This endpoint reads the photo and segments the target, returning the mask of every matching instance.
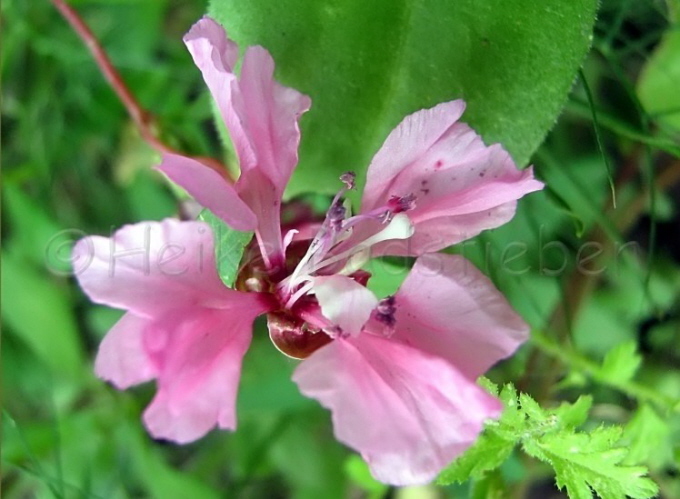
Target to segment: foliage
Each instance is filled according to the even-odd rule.
[[[199,216],[199,219],[209,224],[213,233],[215,240],[215,259],[219,276],[226,286],[232,287],[237,276],[242,256],[246,247],[253,237],[253,233],[241,232],[232,229],[221,220],[208,210],[203,210]]]
[[[470,102],[465,119],[482,131],[487,141],[501,140],[522,164],[530,160],[547,189],[523,199],[512,222],[449,250],[465,255],[490,276],[532,328],[532,339],[518,354],[490,372],[507,407],[500,421],[490,423],[477,443],[442,475],[442,481],[466,483],[436,487],[440,496],[486,498],[524,497],[548,476],[573,497],[650,497],[658,484],[660,497],[680,497],[680,403],[678,207],[678,1],[606,0],[577,2],[484,1],[430,2],[239,2],[214,0],[209,8],[242,44],[260,42],[273,52],[281,80],[312,95],[314,106],[303,120],[302,165],[288,194],[324,207],[341,171],[364,169],[387,132],[408,112],[462,95]],[[148,385],[120,393],[93,377],[92,363],[98,343],[121,313],[90,303],[74,283],[69,247],[84,234],[109,234],[120,225],[184,214],[178,197],[152,169],[158,155],[143,141],[81,42],[48,2],[1,1],[2,17],[2,347],[3,406],[2,491],[5,498],[38,497],[387,497],[418,491],[393,491],[372,479],[363,461],[335,441],[327,412],[300,395],[289,377],[295,364],[272,348],[261,323],[245,360],[239,399],[239,429],[235,433],[215,432],[195,444],[180,447],[149,439],[139,419],[154,390]],[[208,9],[207,2],[82,0],[71,2],[99,38],[134,95],[154,117],[153,125],[165,142],[186,153],[219,157],[223,152],[205,85],[180,40],[188,27]],[[411,262],[407,259],[375,260],[369,285],[382,297],[397,290]],[[232,282],[240,251],[251,236],[232,234],[220,227],[215,236],[233,250],[217,255],[224,281]],[[512,379],[522,394],[505,384]]]
[[[597,1],[557,2],[548,7],[529,0],[469,0],[450,2],[402,0],[398,2],[383,0],[373,2],[313,0],[257,1],[211,0],[210,13],[225,26],[232,37],[242,45],[262,44],[272,52],[282,81],[312,96],[313,106],[303,121],[300,165],[288,189],[291,195],[306,191],[312,184],[324,192],[336,192],[338,176],[350,168],[362,178],[370,159],[389,132],[405,115],[453,98],[465,98],[468,108],[464,118],[490,142],[502,142],[521,165],[525,164],[553,124],[590,43],[589,36],[594,20]]]
[[[488,423],[485,432],[469,450],[440,475],[439,483],[463,482],[469,479],[481,480],[489,472],[499,467],[508,457],[517,445],[528,455],[546,463],[554,470],[558,487],[567,491],[571,499],[593,498],[593,492],[605,499],[623,498],[627,496],[638,499],[646,499],[654,496],[658,490],[654,482],[644,476],[647,472],[645,467],[622,465],[628,453],[626,448],[618,444],[623,429],[616,426],[600,426],[585,432],[576,430],[586,421],[593,397],[581,396],[574,404],[564,403],[554,409],[544,409],[533,399],[525,394],[518,394],[512,385],[505,385],[499,393],[497,387],[487,383],[487,387],[503,401],[505,408],[500,420]]]
[[[563,403],[555,409],[544,409],[533,399],[525,394],[518,394],[512,385],[505,385],[499,394],[497,387],[487,384],[488,388],[503,401],[505,408],[500,420],[488,423],[485,432],[470,449],[441,474],[439,483],[463,482],[471,478],[478,480],[504,463],[517,444],[526,454],[546,463],[554,470],[558,488],[567,490],[569,497],[574,499],[592,498],[594,492],[604,499],[624,498],[628,496],[638,499],[646,499],[654,496],[658,490],[654,482],[644,476],[648,471],[642,466],[630,466],[622,464],[628,453],[626,448],[617,444],[621,438],[622,428],[615,426],[599,426],[587,432],[576,430],[586,421],[593,397],[583,395],[573,404]]]

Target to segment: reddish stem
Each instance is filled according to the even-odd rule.
[[[141,136],[149,145],[161,153],[167,153],[185,155],[160,140],[153,131],[154,120],[150,113],[143,109],[128,88],[101,45],[92,32],[76,11],[63,0],[50,0],[68,22],[90,51],[98,67],[120,100],[138,129]],[[221,163],[213,158],[188,156],[215,170],[228,181],[233,182],[227,171]]]

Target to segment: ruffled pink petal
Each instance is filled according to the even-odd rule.
[[[242,174],[236,186],[237,190],[257,215],[260,221],[258,236],[262,250],[269,256],[272,268],[283,263],[283,253],[280,226],[280,206],[283,193],[298,160],[298,150],[300,138],[298,119],[312,105],[309,98],[293,89],[282,86],[274,80],[274,62],[270,54],[262,47],[249,47],[245,53],[237,90],[234,94],[233,105],[256,157],[254,165],[241,164]]]
[[[208,309],[198,309],[184,316],[172,326],[167,322],[164,331],[159,328],[155,331],[156,338],[147,340],[147,348],[155,358],[159,369],[157,394],[144,414],[144,421],[150,433],[155,437],[185,443],[200,438],[213,428],[234,429],[236,425],[235,405],[242,360],[251,340],[253,320],[266,309],[254,294],[238,293],[227,307],[220,310]]]
[[[280,212],[281,208],[281,193],[277,192],[277,188],[265,174],[257,169],[253,169],[246,176],[242,176],[237,183],[236,188],[244,202],[251,208],[258,220],[256,235],[261,253],[266,259],[268,269],[284,266],[283,240],[281,230]]]
[[[100,344],[95,363],[95,373],[101,378],[111,382],[115,386],[120,389],[124,389],[136,384],[144,382],[154,378],[157,374],[156,367],[147,353],[144,344],[144,335],[147,328],[151,323],[150,319],[140,317],[127,313],[111,328]]]
[[[376,254],[407,254],[416,255],[438,250],[506,222],[514,211],[517,199],[530,192],[541,189],[544,184],[534,179],[531,168],[519,171],[506,151],[499,145],[485,146],[480,137],[467,125],[457,122],[464,107],[463,101],[453,101],[409,115],[390,135],[370,165],[362,205],[363,213],[387,203],[392,196],[402,197],[412,194],[416,196],[416,208],[407,212],[416,227],[414,237],[407,242],[391,245],[390,253],[383,244]],[[441,227],[448,228],[445,232],[438,231]]]
[[[171,180],[183,188],[200,204],[211,211],[223,220],[231,227],[240,231],[254,231],[257,227],[257,218],[248,205],[241,200],[233,187],[216,172],[197,161],[183,156],[165,153],[162,159],[162,163],[156,168],[164,173]]]
[[[354,336],[359,334],[363,326],[368,320],[378,301],[372,292],[351,278],[340,275],[314,277],[313,284],[313,290],[319,303],[323,315],[332,322],[341,328],[342,332]]]
[[[78,262],[79,272],[76,276],[81,287],[93,301],[129,311],[141,317],[155,317],[169,310],[210,303],[219,307],[222,302],[228,302],[236,292],[225,287],[217,275],[214,257],[213,234],[208,225],[202,222],[182,222],[172,219],[167,219],[161,222],[147,222],[125,226],[119,230],[110,238],[95,236],[83,238],[75,245],[72,255],[73,260]]]
[[[488,279],[463,257],[455,255],[431,254],[419,258],[395,296],[396,318],[395,331],[392,338],[425,352],[444,358],[470,379],[476,379],[498,361],[511,355],[519,345],[528,339],[529,327],[512,309],[507,301]]]
[[[240,118],[253,149],[257,157],[257,168],[265,173],[275,185],[281,195],[297,163],[300,132],[298,123],[299,117],[311,107],[311,100],[306,96],[293,89],[281,85],[274,80],[274,62],[268,51],[261,47],[247,47],[238,84],[239,93],[235,95],[233,105]]]
[[[235,45],[227,37],[224,31],[215,21],[207,17],[195,24],[185,38],[185,42],[220,108],[224,120],[236,149],[240,161],[241,175],[236,185],[236,190],[258,219],[257,237],[263,251],[270,261],[272,267],[282,263],[283,256],[280,226],[280,205],[282,194],[298,160],[298,149],[300,138],[298,119],[312,105],[309,98],[293,89],[282,86],[274,80],[274,63],[269,53],[262,47],[249,47],[244,56],[240,76],[237,80],[232,70],[236,59]]]
[[[442,103],[430,109],[421,110],[406,117],[389,135],[381,148],[374,157],[367,171],[367,179],[362,199],[362,211],[368,211],[381,205],[384,200],[390,185],[401,172],[409,166],[418,162],[461,116],[465,108],[465,103],[461,99],[449,102]]]
[[[209,17],[205,16],[194,24],[184,37],[184,41],[192,56],[197,67],[206,73],[206,80],[209,88],[219,88],[223,83],[223,73],[233,73],[238,57],[238,47],[235,42],[229,39],[223,27],[218,23]]]
[[[298,158],[297,151],[300,137],[298,119],[311,105],[310,98],[292,89],[278,84],[273,78],[274,62],[269,53],[262,47],[249,47],[244,56],[240,76],[237,81],[234,72],[238,51],[234,42],[229,40],[223,28],[211,18],[205,17],[194,25],[185,37],[185,42],[219,107],[239,156],[242,172],[256,167],[265,173],[275,185],[278,192],[282,193]]]
[[[499,417],[501,404],[460,373],[446,361],[411,347],[383,337],[363,333],[356,338],[338,339],[316,351],[296,369],[293,378],[303,394],[316,399],[331,411],[336,438],[359,451],[368,464],[374,477],[383,482],[398,485],[419,484],[429,482],[451,461],[472,444],[482,429],[485,419]]]
[[[418,187],[416,208],[408,213],[417,222],[444,216],[454,216],[478,213],[509,203],[514,202],[525,194],[542,188],[543,184],[533,178],[533,169],[517,170],[507,152],[500,145],[496,144],[480,150],[480,154],[453,168],[444,169],[417,177],[415,182],[408,182],[404,179],[393,187],[398,192],[410,191]],[[454,127],[473,133],[467,126],[460,124]],[[479,138],[475,136],[479,146],[483,147]]]
[[[124,227],[111,239],[96,237],[80,241],[73,252],[81,263],[89,250],[95,256],[90,266],[78,276],[81,284],[94,300],[130,310],[112,329],[103,340],[96,361],[96,374],[122,388],[154,378],[158,379],[158,393],[144,415],[150,432],[157,437],[187,442],[203,435],[213,427],[233,428],[235,424],[234,408],[241,361],[250,341],[252,324],[255,317],[271,309],[271,305],[263,294],[243,293],[224,287],[216,273],[213,257],[212,235],[207,225],[199,222],[182,222],[167,220],[160,223],[148,223]],[[112,251],[118,254],[119,261],[111,257]],[[161,257],[166,250],[173,257]],[[174,241],[185,242],[184,247]]]
[[[241,118],[234,108],[232,100],[234,91],[238,92],[237,78],[233,71],[238,57],[238,47],[227,35],[222,26],[209,17],[204,17],[192,26],[184,38],[185,43],[196,65],[202,73],[204,80],[217,104],[224,122],[228,130],[240,161],[241,169],[252,168],[256,163],[256,156],[249,139],[243,128]]]

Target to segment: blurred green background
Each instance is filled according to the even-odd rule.
[[[4,0],[2,4],[2,367],[3,391],[2,493],[8,497],[178,498],[199,497],[468,497],[470,485],[393,490],[372,480],[363,462],[333,439],[328,413],[300,395],[289,377],[295,364],[277,353],[261,329],[246,357],[238,405],[239,427],[235,433],[215,432],[192,445],[178,446],[152,440],[144,431],[139,415],[154,393],[150,384],[120,393],[94,377],[91,366],[99,341],[121,313],[89,302],[69,275],[69,245],[87,233],[107,234],[123,224],[178,215],[180,202],[163,179],[151,170],[158,156],[141,138],[80,40],[47,0]],[[546,405],[589,392],[596,398],[590,424],[623,423],[632,461],[646,463],[666,498],[680,497],[680,369],[680,24],[680,3],[652,0],[606,0],[601,3],[588,56],[558,120],[531,160],[547,189],[523,199],[512,223],[452,249],[472,259],[503,291],[534,329],[534,338],[515,357],[489,374],[494,381],[514,381]],[[223,153],[208,93],[180,38],[208,8],[205,1],[159,0],[78,0],[71,3],[95,32],[135,96],[153,114],[162,140],[187,153],[220,157]],[[550,470],[517,454],[501,468],[509,497],[549,497],[540,487],[551,481]],[[375,264],[383,277],[371,284],[378,290],[393,290],[405,274],[403,262],[382,261]],[[491,139],[499,140],[511,124],[485,118],[482,103],[469,116]],[[257,39],[260,19],[250,27],[247,15],[234,30],[246,40]],[[308,167],[295,180],[295,193],[317,189]],[[358,171],[374,151],[349,152],[347,158],[362,158]],[[533,148],[517,140],[507,147],[526,153]],[[414,102],[402,99],[396,116],[401,117]],[[394,115],[381,124],[382,135],[394,124]],[[521,112],[523,102],[513,102],[507,112]],[[294,81],[301,71],[294,68],[284,79]]]

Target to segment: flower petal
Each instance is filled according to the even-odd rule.
[[[209,17],[205,16],[194,24],[184,37],[184,41],[198,67],[213,78],[207,78],[209,87],[218,87],[222,84],[223,73],[233,73],[238,57],[238,47],[235,42],[229,39],[223,27],[218,23]],[[215,71],[220,73],[214,74],[209,72]]]
[[[112,382],[116,388],[123,389],[133,385],[153,379],[157,373],[155,366],[146,352],[144,344],[144,334],[151,323],[150,319],[143,318],[127,313],[111,328],[100,344],[95,363],[95,371],[98,377]]]
[[[282,194],[298,161],[298,150],[300,139],[298,119],[311,105],[311,99],[295,90],[281,85],[274,80],[274,62],[271,56],[263,47],[248,47],[245,53],[240,78],[235,89],[232,103],[255,156],[255,164],[241,163],[242,174],[236,185],[237,191],[256,214],[259,220],[258,237],[263,253],[267,254],[272,267],[283,264],[283,255],[280,214]]]
[[[395,296],[396,318],[395,331],[392,338],[447,360],[469,379],[476,379],[495,363],[513,353],[521,343],[527,340],[530,328],[513,310],[507,301],[488,279],[463,257],[455,255],[431,254],[419,258]]]
[[[235,187],[242,200],[247,204],[258,219],[257,235],[259,244],[272,267],[283,264],[283,253],[280,228],[280,205],[282,195],[298,160],[298,149],[300,138],[298,119],[311,105],[310,98],[292,89],[281,85],[274,80],[274,62],[270,54],[262,47],[249,47],[245,53],[239,79],[232,72],[236,59],[236,47],[216,21],[206,17],[194,25],[184,40],[211,91],[219,107],[240,161],[241,175]],[[225,211],[230,212],[231,207],[225,207]]]
[[[457,122],[463,107],[462,101],[454,101],[409,115],[390,135],[369,168],[362,206],[362,213],[384,204],[392,197],[416,196],[416,207],[407,213],[415,225],[415,236],[407,242],[385,245],[377,248],[375,254],[405,254],[416,255],[439,250],[506,222],[514,213],[517,199],[530,192],[541,189],[544,184],[534,179],[531,167],[519,172],[507,152],[499,145],[485,146],[481,138],[467,125]]]
[[[284,265],[284,256],[280,214],[281,206],[281,193],[277,192],[276,187],[269,178],[257,169],[253,169],[246,176],[242,175],[236,185],[237,190],[240,196],[256,215],[258,222],[256,234],[261,252],[268,262],[268,268]]]
[[[325,407],[331,410],[335,435],[339,440],[360,452],[369,465],[372,473],[378,480],[395,485],[409,485],[429,482],[452,460],[472,444],[481,430],[485,419],[499,417],[501,404],[445,361],[398,342],[370,334],[363,333],[355,338],[339,338],[315,352],[298,366],[293,377],[303,394],[316,399]]]
[[[360,333],[363,326],[368,320],[378,301],[372,292],[351,278],[340,275],[319,276],[313,279],[313,290],[316,296],[324,316],[335,324],[339,326],[344,333],[355,336]]]
[[[233,105],[241,121],[257,159],[257,168],[261,171],[273,182],[280,197],[298,160],[298,149],[300,138],[298,118],[311,107],[311,100],[306,96],[293,89],[281,85],[274,80],[274,62],[268,51],[256,45],[246,50],[238,83],[238,94],[234,95]]]
[[[508,222],[514,217],[516,209],[516,202],[510,202],[483,212],[452,216],[446,216],[420,221],[416,224],[413,236],[407,240],[394,240],[376,245],[372,251],[372,257],[383,256],[417,256],[435,252],[456,243],[470,239],[482,231],[498,227]]]
[[[93,301],[114,307],[128,310],[141,317],[155,317],[166,311],[209,302],[218,307],[222,301],[228,301],[235,292],[225,287],[218,277],[214,260],[213,236],[209,226],[202,222],[182,222],[172,219],[167,219],[161,222],[147,222],[125,226],[119,230],[110,238],[95,236],[82,239],[74,247],[72,257],[80,270],[76,276],[80,285]]]
[[[238,47],[227,35],[222,26],[209,17],[204,17],[192,26],[184,38],[185,43],[197,67],[201,70],[204,80],[217,104],[224,122],[228,129],[242,168],[252,168],[256,163],[255,153],[243,127],[240,117],[234,108],[232,100],[234,90],[237,86],[234,69],[238,56]]]
[[[150,433],[157,438],[162,438],[184,443],[200,438],[213,428],[234,429],[236,425],[235,406],[242,359],[250,343],[253,319],[265,311],[263,306],[253,294],[238,293],[228,307],[221,310],[207,309],[198,309],[189,315],[184,315],[180,321],[164,321],[166,327],[155,330],[154,346],[147,340],[147,348],[153,352],[159,367],[158,392],[144,414],[144,421]]]
[[[183,156],[165,153],[161,164],[155,168],[166,174],[170,180],[184,188],[199,204],[211,211],[227,223],[230,227],[240,231],[254,231],[257,227],[257,220],[255,215],[246,203],[240,199],[234,188],[216,172],[197,161]]]
[[[238,51],[233,41],[229,40],[223,28],[212,19],[205,17],[192,27],[185,37],[185,42],[214,97],[217,102],[239,156],[242,174],[256,167],[271,180],[280,196],[298,160],[298,148],[300,137],[298,119],[311,105],[310,98],[292,89],[281,85],[274,80],[274,62],[267,50],[259,46],[246,48],[240,75],[237,81],[233,71]]]
[[[406,117],[389,135],[380,149],[374,157],[367,171],[367,179],[362,200],[362,211],[368,211],[379,206],[388,199],[387,194],[390,185],[400,173],[409,166],[418,162],[461,116],[465,108],[465,103],[461,100],[442,103],[430,109],[421,110]]]

